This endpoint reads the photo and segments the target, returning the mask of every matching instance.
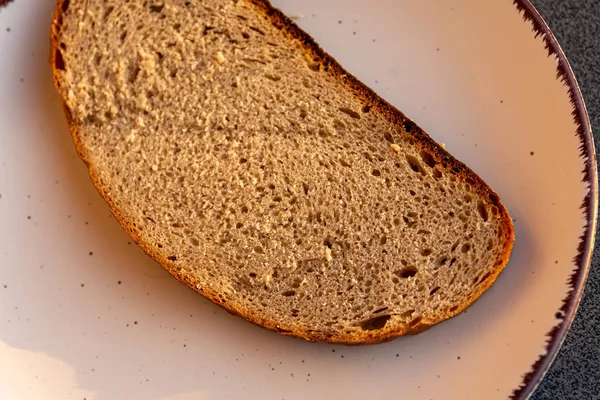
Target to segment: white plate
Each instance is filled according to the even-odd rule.
[[[275,3],[290,14],[303,14],[297,22],[350,71],[414,119],[438,141],[475,170],[498,192],[516,220],[516,241],[511,262],[494,286],[467,312],[420,335],[374,346],[353,348],[309,343],[271,333],[230,315],[181,285],[130,241],[94,189],[72,145],[58,97],[53,88],[47,58],[53,0],[15,1],[0,10],[0,363],[0,399],[283,399],[388,398],[417,399],[525,399],[537,384],[556,353],[573,318],[587,274],[595,229],[597,181],[589,122],[581,96],[566,59],[542,19],[525,0],[348,1],[280,0]]]

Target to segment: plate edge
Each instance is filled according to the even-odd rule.
[[[546,334],[547,339],[545,348],[546,352],[540,356],[532,366],[530,371],[524,375],[521,384],[511,393],[510,400],[526,400],[532,395],[541,382],[556,356],[564,340],[573,321],[582,296],[590,267],[595,238],[598,207],[598,190],[596,157],[590,120],[580,89],[573,72],[564,52],[544,19],[529,0],[511,0],[526,22],[530,22],[536,37],[542,36],[548,56],[555,56],[557,63],[557,70],[556,79],[568,88],[568,92],[573,109],[572,113],[574,121],[577,126],[576,135],[580,139],[579,154],[584,163],[582,182],[588,183],[588,189],[580,207],[586,222],[577,249],[578,253],[573,260],[575,267],[568,281],[569,291],[556,315],[561,321]]]

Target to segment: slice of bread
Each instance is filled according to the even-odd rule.
[[[179,280],[226,309],[271,330],[315,341],[355,344],[374,343],[418,332],[460,313],[489,288],[508,261],[514,238],[512,221],[497,195],[474,173],[433,141],[422,129],[347,72],[304,32],[265,0],[58,0],[51,31],[51,64],[77,150],[88,168],[92,180],[125,230],[150,255]]]

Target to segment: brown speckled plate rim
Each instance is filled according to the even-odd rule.
[[[529,0],[512,0],[514,4],[522,15],[525,21],[532,23],[534,36],[542,38],[549,56],[557,59],[557,72],[556,79],[561,81],[568,89],[571,104],[573,108],[572,115],[577,128],[576,135],[580,140],[579,155],[584,161],[583,177],[582,181],[588,184],[588,191],[582,202],[581,208],[586,222],[584,231],[580,237],[577,255],[573,259],[575,268],[568,282],[569,291],[556,315],[561,321],[547,335],[546,353],[540,356],[532,366],[530,372],[524,375],[521,384],[513,392],[509,399],[516,400],[524,400],[529,398],[540,383],[558,352],[572,323],[582,296],[591,261],[595,237],[598,206],[598,191],[596,157],[590,121],[581,92],[570,65],[563,51],[555,37],[542,17]]]

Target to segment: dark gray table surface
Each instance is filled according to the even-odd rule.
[[[568,400],[573,399],[581,400],[600,399],[600,240],[597,240],[588,280],[580,306],[570,331],[557,357],[546,376],[532,398],[533,400],[552,399]],[[591,121],[596,149],[600,149],[600,0],[531,0],[547,22],[567,56],[581,88]]]

